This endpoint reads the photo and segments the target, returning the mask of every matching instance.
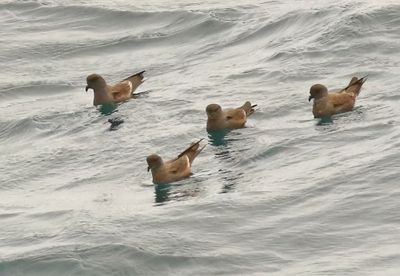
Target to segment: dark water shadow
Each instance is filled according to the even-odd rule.
[[[231,170],[227,170],[223,172],[221,172],[221,177],[223,182],[220,193],[223,194],[223,193],[227,193],[235,191],[236,186],[238,185],[240,180],[244,174],[245,173],[239,172],[235,172]]]
[[[317,124],[317,126],[321,126],[334,124],[333,123],[334,121],[332,117],[322,117],[324,118],[319,118]]]
[[[152,92],[152,90],[146,90],[144,91],[138,92],[133,94],[132,98],[136,99],[137,98],[147,97],[150,95],[148,94]]]
[[[155,200],[156,206],[164,205],[171,201],[180,201],[195,197],[199,195],[202,190],[195,185],[195,186],[183,183],[181,184],[154,184],[155,194]]]
[[[234,191],[242,176],[242,173],[238,171],[232,170],[232,167],[235,167],[238,160],[238,151],[240,151],[240,144],[243,138],[240,132],[236,132],[228,129],[229,130],[212,131],[208,131],[207,130],[210,144],[214,146],[214,154],[216,159],[220,161],[220,165],[222,166],[218,171],[219,177],[221,181],[222,185],[220,193],[228,193]],[[239,145],[232,145],[236,141]],[[240,136],[237,138],[233,137],[235,136]]]
[[[322,118],[318,118],[318,121],[315,126],[315,130],[322,134],[331,133],[333,133],[337,131],[341,128],[341,125],[336,123],[337,118],[336,120],[334,117],[326,117]]]
[[[171,186],[170,184],[157,184],[154,186],[155,190],[155,203],[163,203],[170,200],[169,197]]]
[[[227,138],[226,140],[226,135],[231,131],[229,130],[221,130],[217,131],[207,131],[209,140],[213,146],[226,146],[228,142]]]
[[[357,106],[351,111],[335,114],[334,115],[321,118],[318,119],[317,126],[322,125],[327,125],[332,124],[336,122],[347,121],[345,122],[358,121],[364,119],[364,115],[365,109],[361,106]]]
[[[113,117],[115,118],[111,118],[107,120],[108,121],[104,123],[106,124],[109,123],[110,125],[108,129],[110,131],[114,131],[119,129],[121,124],[125,123],[124,122],[124,120],[120,117]]]
[[[117,109],[119,105],[118,103],[107,103],[109,104],[104,104],[99,106],[98,109],[102,115],[110,115],[118,111],[118,109]]]

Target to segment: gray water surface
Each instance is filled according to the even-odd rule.
[[[12,0],[0,3],[0,155],[0,275],[324,275],[400,275],[399,103],[400,29],[400,4],[396,1],[305,1],[245,1],[126,1],[51,0],[37,1]],[[343,88],[352,77],[369,75],[353,112],[334,116],[330,122],[313,119],[307,93],[311,84],[322,83],[331,88]],[[144,94],[139,98],[119,105],[113,114],[104,114],[92,106],[92,94],[84,92],[86,75],[97,72],[113,83],[141,70],[146,70],[146,82],[138,88]],[[207,147],[194,163],[193,176],[181,182],[155,187],[147,170],[146,155],[156,152],[166,158],[173,158],[191,142],[200,138],[207,138]],[[247,99],[258,106],[257,112],[249,119],[247,128],[232,131],[221,137],[209,136],[205,129],[206,116],[204,110],[208,103],[218,103],[226,107],[242,105]],[[125,122],[115,131],[108,130],[107,119],[121,117]]]

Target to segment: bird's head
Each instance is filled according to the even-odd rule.
[[[217,104],[209,104],[206,108],[206,112],[209,119],[214,119],[219,117],[222,111],[221,106]]]
[[[155,154],[151,154],[153,155],[149,155],[146,160],[147,160],[148,166],[147,170],[149,171],[157,168],[163,164],[162,158],[159,155]]]
[[[92,74],[88,76],[87,77],[86,82],[87,80],[87,85],[85,89],[87,93],[88,89],[94,89],[92,90],[100,89],[106,86],[106,82],[105,82],[104,78],[97,74]]]
[[[310,92],[309,101],[311,101],[311,99],[318,99],[323,97],[327,95],[328,91],[327,89],[324,85],[320,84],[316,84],[312,86],[311,85]]]

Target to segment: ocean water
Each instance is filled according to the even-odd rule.
[[[3,0],[0,5],[0,203],[0,275],[363,275],[400,275],[400,165],[400,83],[400,3],[396,1],[305,0],[169,1],[162,0],[134,1],[45,0],[41,1]],[[369,75],[354,110],[322,122],[313,118],[307,92],[312,84],[322,83],[331,88],[343,88],[352,76]],[[97,72],[113,83],[141,70],[146,70],[146,81],[139,87],[140,97],[120,105],[110,114],[92,106],[93,94],[84,92],[86,75]],[[191,142],[206,137],[207,146],[194,164],[192,177],[170,185],[154,186],[147,171],[146,156],[155,152],[166,158],[173,158]],[[205,129],[207,103],[218,103],[225,107],[238,106],[247,100],[259,105],[257,111],[249,120],[246,128],[232,131],[220,137],[209,136]],[[125,122],[112,132],[108,129],[107,119],[121,117]]]

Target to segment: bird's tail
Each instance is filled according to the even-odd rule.
[[[177,159],[178,159],[183,156],[186,155],[188,156],[190,163],[191,164],[200,152],[204,149],[206,145],[200,148],[200,142],[205,139],[203,138],[198,141],[192,144],[180,154],[178,155]]]
[[[247,116],[249,116],[255,112],[255,109],[253,108],[257,107],[257,105],[253,105],[248,101],[246,102],[245,102],[243,106],[239,107],[245,111]]]
[[[123,81],[130,81],[132,84],[132,95],[136,89],[139,85],[143,83],[144,75],[145,70],[142,71],[124,79]]]
[[[348,86],[341,91],[343,91],[354,94],[357,97],[359,94],[362,86],[367,79],[368,76],[365,76],[359,79],[357,77],[353,77],[350,82]]]

